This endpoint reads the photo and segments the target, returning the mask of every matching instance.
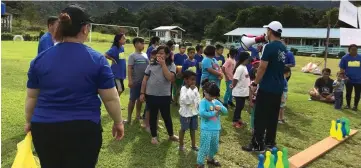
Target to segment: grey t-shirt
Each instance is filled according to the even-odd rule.
[[[144,53],[133,53],[129,56],[128,61],[128,65],[132,65],[133,66],[132,70],[133,70],[131,75],[134,84],[138,84],[142,83],[143,78],[144,76],[144,72],[149,64],[149,61],[147,55]]]
[[[145,73],[145,75],[149,76],[149,78],[147,82],[146,90],[146,94],[148,95],[157,96],[171,96],[171,82],[166,79],[162,70],[162,69],[161,65],[157,64],[158,65],[150,65],[146,68]],[[174,63],[172,63],[172,64],[168,66],[168,70],[175,75],[176,71],[176,67]]]

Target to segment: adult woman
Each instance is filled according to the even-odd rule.
[[[32,61],[28,73],[27,92],[25,113],[26,117],[25,132],[32,131],[34,147],[39,157],[41,167],[58,167],[62,168],[75,167],[95,167],[102,142],[102,131],[100,121],[100,109],[101,103],[97,94],[99,94],[110,116],[114,120],[113,129],[113,135],[119,141],[124,135],[124,128],[122,122],[121,113],[118,94],[114,84],[114,76],[105,57],[101,54],[88,47],[83,44],[87,38],[91,21],[89,15],[86,14],[83,9],[75,5],[71,5],[63,10],[59,17],[59,25],[56,31],[55,37],[59,44],[43,52]]]
[[[348,49],[349,53],[343,57],[342,58],[339,64],[340,70],[342,74],[343,71],[348,79],[346,83],[346,103],[347,101],[346,109],[350,108],[351,97],[353,89],[354,87],[355,89],[354,106],[352,110],[357,111],[358,104],[360,99],[361,87],[361,55],[357,53],[358,46],[354,44],[351,44]]]

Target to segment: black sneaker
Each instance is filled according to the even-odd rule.
[[[268,143],[270,144],[266,144],[266,149],[271,150],[275,147],[277,148],[275,143]]]
[[[357,111],[358,110],[357,107],[353,107],[352,109],[353,111]]]
[[[251,142],[250,144],[246,146],[242,146],[242,150],[249,152],[258,152],[263,153],[265,152],[264,145],[259,145],[258,147],[253,145]]]

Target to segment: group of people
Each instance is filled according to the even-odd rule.
[[[359,46],[353,44],[348,47],[348,54],[342,57],[339,64],[340,71],[338,71],[336,77],[336,81],[330,78],[331,73],[331,69],[325,67],[322,71],[322,77],[318,78],[315,83],[313,89],[309,92],[310,96],[310,100],[315,100],[324,102],[329,103],[334,103],[334,108],[340,110],[342,109],[344,97],[343,95],[343,91],[346,90],[346,104],[345,109],[351,109],[351,100],[353,89],[355,90],[354,97],[354,103],[352,109],[353,111],[357,111],[360,98],[361,90],[361,55],[357,51]]]
[[[83,44],[87,38],[92,21],[87,13],[79,6],[71,5],[63,10],[57,19],[48,19],[49,33],[40,38],[38,56],[31,61],[28,73],[26,105],[26,118],[25,131],[32,133],[34,146],[40,160],[42,167],[95,167],[102,143],[102,129],[100,115],[101,100],[114,123],[112,127],[112,134],[118,141],[124,137],[124,123],[131,124],[133,111],[136,107],[136,120],[143,119],[143,125],[151,134],[151,144],[159,144],[157,131],[160,111],[170,140],[179,142],[179,150],[183,151],[185,147],[184,138],[186,131],[190,130],[191,140],[191,150],[198,151],[197,162],[197,167],[204,167],[205,161],[209,164],[220,166],[219,162],[213,158],[217,152],[221,127],[220,116],[228,114],[228,106],[235,106],[232,125],[236,128],[240,128],[245,124],[241,118],[241,112],[244,108],[247,100],[251,108],[251,126],[253,135],[250,144],[241,148],[246,151],[257,151],[261,152],[276,145],[277,124],[285,122],[283,117],[287,98],[288,87],[287,82],[291,75],[291,69],[295,64],[293,55],[289,52],[281,39],[282,29],[282,24],[276,20],[265,26],[268,43],[263,46],[261,58],[258,54],[252,54],[232,48],[226,58],[222,55],[224,47],[220,45],[203,47],[201,44],[194,47],[179,46],[179,53],[174,54],[175,44],[171,41],[161,46],[159,37],[151,38],[149,47],[144,54],[144,39],[139,37],[134,38],[132,42],[135,52],[128,56],[128,66],[124,55],[125,34],[121,33],[115,35],[112,46],[106,53],[102,54]],[[340,64],[341,70],[339,74],[345,73],[349,79],[347,88],[355,87],[356,93],[360,94],[359,80],[356,76],[361,73],[354,68],[360,65],[360,56],[350,52],[350,56],[343,58]],[[124,81],[127,76],[130,89],[127,120],[123,120],[121,116],[121,107],[119,98],[125,89]],[[179,110],[181,127],[177,136],[174,131],[170,108],[172,101],[180,106]],[[226,85],[226,91],[222,103],[219,99],[222,80]],[[200,147],[197,146],[195,133],[198,128],[198,118],[200,118]],[[144,102],[146,107],[142,116],[141,111]],[[319,93],[324,90],[314,89]],[[107,59],[111,60],[112,64],[108,63]],[[325,70],[324,76],[329,71]],[[350,96],[349,90],[346,97]],[[353,51],[355,47],[349,47]]]

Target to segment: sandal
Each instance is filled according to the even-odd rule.
[[[194,151],[197,151],[198,153],[199,149],[197,146],[193,146],[193,147],[190,148]]]
[[[157,141],[157,137],[153,137],[151,140],[151,143],[155,145],[159,144],[158,139]]]
[[[173,135],[174,136],[170,136],[169,139],[171,141],[178,142],[179,140],[179,138],[177,136]]]
[[[210,160],[207,160],[207,164],[210,164],[216,167],[221,167],[221,164],[217,161],[214,159]]]

